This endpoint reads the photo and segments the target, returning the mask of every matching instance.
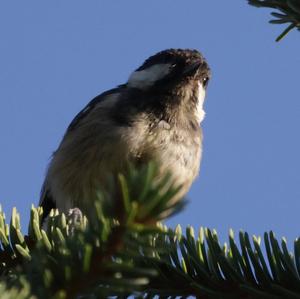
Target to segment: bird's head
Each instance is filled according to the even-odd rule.
[[[172,100],[175,98],[180,99],[176,103],[182,103],[186,108],[185,104],[190,103],[191,99],[195,102],[194,108],[197,110],[201,110],[199,121],[203,120],[204,114],[202,108],[207,85],[210,78],[210,70],[206,61],[200,52],[196,50],[184,49],[169,49],[160,52],[150,57],[137,69],[130,75],[127,86],[144,92],[164,95],[171,95],[171,97],[164,97],[164,99],[171,98]]]
[[[210,78],[210,70],[206,61],[202,55],[197,50],[183,49],[169,49],[160,52],[150,57],[137,69],[130,75],[128,82],[128,86],[131,87],[144,90],[151,89],[174,89],[182,87],[193,82],[201,84],[205,89]]]

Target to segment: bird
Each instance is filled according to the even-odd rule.
[[[159,52],[146,59],[142,65],[132,72],[126,83],[104,92],[93,99],[77,114],[68,127],[57,149],[53,154],[47,169],[45,179],[42,187],[39,205],[43,208],[43,222],[47,217],[52,209],[57,209],[61,212],[67,213],[71,209],[75,207],[80,209],[84,214],[89,215],[93,209],[93,200],[96,196],[98,189],[107,187],[107,174],[116,175],[124,170],[127,164],[142,165],[150,161],[157,162],[159,176],[170,173],[174,184],[180,185],[181,189],[173,201],[179,201],[187,193],[198,174],[202,155],[202,141],[203,137],[201,125],[205,115],[203,107],[207,86],[211,76],[211,72],[205,57],[196,49],[175,49],[171,48]]]

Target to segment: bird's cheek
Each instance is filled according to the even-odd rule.
[[[203,120],[205,116],[205,111],[203,110],[203,106],[205,98],[206,93],[205,89],[201,83],[199,81],[198,83],[198,92],[197,99],[196,116],[199,123],[201,123]]]

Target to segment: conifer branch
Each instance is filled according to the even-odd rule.
[[[289,33],[292,29],[296,28],[300,30],[300,0],[248,0],[249,4],[257,7],[261,7],[272,8],[277,10],[280,12],[273,12],[270,14],[276,18],[276,19],[270,21],[270,23],[275,24],[285,24],[285,23],[289,24],[287,28],[277,37],[276,41],[279,41]]]
[[[272,232],[264,234],[264,243],[259,236],[250,238],[246,232],[239,232],[239,244],[235,241],[234,232],[230,231],[228,244],[220,244],[216,231],[201,227],[197,237],[192,227],[188,227],[184,235],[179,225],[174,231],[156,222],[164,216],[182,209],[182,204],[171,204],[172,197],[179,189],[171,186],[167,176],[161,184],[155,182],[156,169],[152,164],[139,171],[132,169],[126,177],[120,175],[114,186],[116,201],[121,208],[117,210],[115,206],[105,207],[105,201],[109,204],[115,201],[99,198],[95,200],[96,219],[90,222],[84,217],[74,224],[63,214],[52,210],[47,232],[40,227],[41,209],[32,207],[28,235],[24,237],[20,225],[20,216],[14,208],[9,226],[2,211],[0,215],[0,234],[1,280],[0,287],[8,299],[17,298],[21,299],[48,298],[64,299],[75,298],[91,298],[92,294],[96,298],[126,298],[130,295],[140,298],[169,298],[194,296],[205,299],[249,298],[300,299],[300,240],[295,240],[293,253],[289,252],[285,238],[279,242]]]

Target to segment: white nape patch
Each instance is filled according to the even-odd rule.
[[[203,120],[205,116],[205,111],[203,110],[203,106],[206,93],[206,91],[201,82],[198,82],[198,101],[196,111],[196,116],[198,120],[198,121],[200,124]]]
[[[170,73],[171,67],[170,69],[171,64],[157,64],[145,69],[140,71],[136,71],[131,74],[128,80],[128,86],[134,88],[145,89],[151,86],[157,81],[161,79]]]

